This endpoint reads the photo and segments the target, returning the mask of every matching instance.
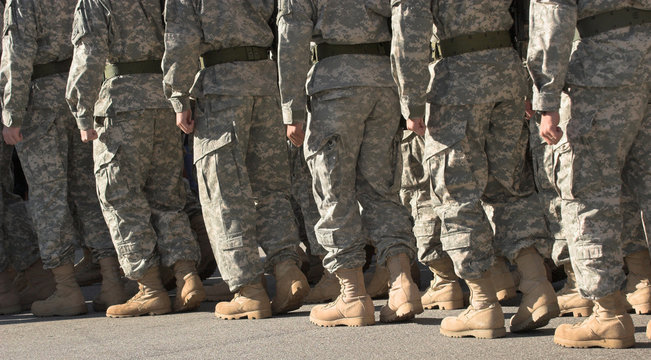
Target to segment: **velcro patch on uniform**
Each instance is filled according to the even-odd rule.
[[[233,250],[240,249],[244,247],[244,241],[243,237],[241,233],[240,233],[225,239],[220,239],[218,245],[220,250]]]
[[[597,259],[603,257],[603,246],[598,244],[592,245],[585,245],[576,247],[574,252],[576,259],[581,260]]]

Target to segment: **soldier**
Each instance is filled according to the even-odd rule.
[[[290,184],[288,164],[277,91],[275,62],[269,57],[274,37],[273,25],[274,1],[229,0],[209,2],[202,5],[190,0],[168,0],[166,6],[166,50],[163,61],[165,93],[177,114],[177,125],[186,133],[194,133],[194,159],[198,175],[200,199],[206,225],[220,273],[236,296],[231,302],[217,303],[214,314],[220,318],[262,318],[298,309],[310,289],[307,280],[298,267],[298,235],[289,198]],[[276,295],[271,304],[262,282],[263,263],[259,257],[258,244],[267,256],[266,267],[274,272],[276,280]],[[196,99],[196,114],[193,120],[190,108],[190,95]]]
[[[2,62],[0,81],[4,86],[3,135],[6,142],[16,146],[30,190],[30,212],[38,238],[41,255],[45,269],[52,269],[57,285],[56,293],[46,300],[34,302],[32,312],[37,316],[86,314],[87,310],[81,291],[74,278],[73,266],[76,230],[103,265],[103,288],[93,303],[95,309],[99,311],[110,305],[124,300],[124,293],[119,278],[114,249],[106,225],[102,219],[94,187],[90,145],[83,144],[74,133],[74,119],[70,115],[64,101],[66,75],[69,69],[72,52],[70,34],[75,1],[69,0],[56,2],[37,0],[16,0],[8,3],[5,11]]]
[[[94,160],[98,194],[104,217],[107,223],[125,275],[139,283],[140,291],[125,304],[111,306],[105,314],[110,317],[124,317],[185,311],[196,309],[206,296],[196,269],[196,264],[199,260],[199,248],[192,234],[187,215],[183,210],[186,200],[182,176],[182,137],[173,124],[173,113],[160,88],[162,79],[161,60],[164,50],[163,38],[164,30],[160,1],[155,0],[81,0],[75,10],[72,39],[74,54],[65,98],[76,119],[83,142],[94,141]],[[177,285],[177,293],[173,307],[161,280],[158,265],[173,267]]]
[[[648,112],[651,35],[651,9],[645,1],[605,2],[601,1],[564,0],[558,1],[532,2],[530,40],[528,52],[528,67],[534,84],[533,109],[541,113],[540,134],[547,143],[553,145],[554,166],[546,170],[561,199],[561,216],[568,243],[569,253],[580,295],[595,302],[594,313],[578,326],[563,324],[556,329],[554,340],[559,345],[570,347],[590,347],[624,348],[635,345],[634,328],[631,318],[625,311],[625,300],[619,289],[624,279],[621,244],[622,216],[621,200],[623,178],[648,220],[651,178],[650,150],[651,134]],[[575,42],[575,28],[580,37]]]
[[[513,49],[509,31],[513,21],[509,13],[509,2],[489,0],[483,1],[461,1],[404,0],[393,5],[393,53],[395,78],[399,81],[403,115],[407,120],[408,128],[425,137],[425,157],[432,184],[432,200],[436,214],[441,220],[441,242],[454,264],[455,273],[466,281],[471,291],[470,306],[456,318],[445,318],[441,325],[441,334],[454,337],[467,336],[489,338],[505,336],[503,315],[490,274],[495,252],[517,263],[521,278],[519,289],[524,294],[518,311],[510,320],[511,332],[530,330],[545,325],[559,313],[554,291],[547,279],[542,257],[547,233],[533,191],[532,175],[526,161],[528,131],[524,122],[524,96],[526,92],[526,79],[517,52]],[[430,59],[430,40],[434,24],[435,60],[430,66],[432,77],[426,98],[427,64]]]
[[[380,321],[388,322],[410,319],[423,311],[418,290],[410,275],[410,264],[416,257],[409,216],[398,197],[400,170],[396,163],[399,138],[399,107],[395,84],[391,77],[389,56],[390,28],[389,24],[390,8],[388,1],[347,2],[302,0],[296,1],[281,0],[278,20],[279,32],[278,57],[283,116],[289,138],[298,145],[303,142],[302,122],[305,117],[307,94],[310,114],[305,138],[304,153],[313,178],[313,192],[321,216],[315,230],[319,242],[328,252],[323,261],[325,268],[338,277],[341,283],[341,294],[333,304],[315,306],[310,313],[310,321],[321,326],[345,325],[350,326],[371,325],[375,323],[373,303],[365,288],[362,266],[365,262],[366,232],[370,236],[378,252],[378,265],[388,265],[391,285],[388,303],[380,311]],[[313,52],[314,67],[306,60],[310,50],[310,41],[316,43]]]

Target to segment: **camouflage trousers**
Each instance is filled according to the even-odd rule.
[[[598,299],[619,289],[624,280],[622,242],[623,216],[622,205],[622,177],[642,210],[648,209],[651,172],[649,156],[651,143],[651,124],[645,114],[649,97],[647,88],[632,87],[612,88],[586,88],[577,86],[569,88],[562,96],[561,109],[561,126],[566,134],[561,142],[553,147],[554,165],[549,171],[561,200],[561,211],[562,227],[567,239],[571,262],[577,277],[577,285],[582,296],[591,299]]]
[[[418,260],[424,264],[449,256],[443,251],[440,239],[441,223],[439,218],[435,215],[430,196],[430,177],[424,166],[424,138],[409,130],[405,130],[401,141],[402,177],[400,195],[401,202],[411,214],[413,221],[413,232],[417,240]]]
[[[16,271],[20,272],[26,269],[39,259],[39,253],[37,239],[35,234],[25,205],[25,201],[13,193],[13,179],[11,165],[11,159],[13,147],[2,143],[0,146],[0,217],[1,221],[0,226],[0,272],[4,271],[10,264]]]
[[[102,124],[96,127],[99,137],[94,143],[95,176],[97,181],[97,189],[103,214],[109,229],[122,269],[127,277],[136,280],[142,277],[150,267],[161,264],[168,267],[181,260],[199,261],[199,247],[192,233],[187,215],[183,210],[186,200],[182,176],[182,160],[181,133],[175,125],[173,111],[169,109],[152,109],[120,113],[112,118],[104,118]]]
[[[310,254],[316,256],[324,256],[328,253],[318,242],[315,231],[315,227],[320,217],[314,198],[312,191],[312,178],[306,161],[304,156],[303,147],[296,147],[288,141],[288,150],[291,179],[291,194],[297,209],[302,217],[305,232],[309,245]]]
[[[197,101],[194,152],[202,209],[209,236],[221,275],[233,291],[259,280],[264,268],[257,247],[261,246],[267,256],[266,267],[271,270],[275,264],[289,259],[298,262],[296,248],[299,244],[298,233],[290,201],[290,182],[284,130],[278,98],[274,96],[208,96]]]
[[[549,237],[538,201],[535,197],[531,166],[526,155],[529,133],[523,118],[524,107],[521,99],[497,103],[466,105],[448,105],[428,104],[427,133],[425,140],[425,151],[431,178],[433,210],[441,220],[441,241],[444,249],[453,260],[455,271],[460,277],[472,279],[477,278],[492,265],[494,255],[501,255],[513,262],[522,249],[535,246],[543,256],[549,252]]]
[[[67,108],[59,109],[31,109],[27,114],[21,130],[24,138],[16,147],[29,188],[30,200],[28,210],[38,238],[40,253],[45,269],[55,268],[74,261],[74,252],[79,243],[76,237],[80,236],[85,246],[91,249],[95,258],[116,256],[106,224],[103,220],[95,189],[95,181],[92,171],[92,152],[91,145],[82,143],[74,119]]]
[[[415,242],[408,213],[399,200],[401,168],[398,155],[400,138],[399,123],[400,116],[398,98],[394,90],[390,88],[357,87],[324,91],[312,96],[310,117],[308,121],[304,153],[313,178],[313,193],[321,217],[316,226],[317,239],[328,253],[324,259],[324,267],[332,273],[340,268],[360,268],[365,262],[365,247],[367,235],[377,250],[377,264],[384,264],[388,257],[404,253],[412,259],[416,257]]]

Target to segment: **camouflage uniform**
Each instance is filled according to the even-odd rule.
[[[321,217],[316,226],[317,240],[328,252],[324,260],[324,266],[329,272],[360,267],[365,263],[365,229],[378,251],[378,264],[382,265],[388,257],[405,253],[411,259],[415,258],[414,240],[407,211],[399,202],[398,194],[401,170],[396,162],[399,142],[399,106],[395,85],[391,77],[389,56],[347,54],[326,58],[317,62],[311,69],[308,60],[311,40],[317,44],[364,44],[388,42],[391,36],[388,21],[390,14],[389,2],[380,0],[349,2],[345,6],[336,1],[280,1],[279,25],[279,60],[280,84],[284,121],[288,124],[304,121],[306,108],[306,89],[311,106],[304,147],[304,154],[313,178],[313,192]]]
[[[263,264],[259,257],[258,244],[267,255],[267,269],[288,259],[298,262],[296,247],[299,241],[289,197],[290,185],[289,170],[278,96],[275,62],[268,59],[253,61],[231,61],[200,69],[199,56],[206,52],[241,47],[271,48],[275,36],[268,22],[273,22],[274,2],[233,0],[205,3],[189,0],[169,0],[166,6],[166,52],[163,60],[165,93],[178,113],[189,109],[189,96],[196,98],[194,145],[194,160],[197,170],[202,210],[220,272],[232,291],[258,281],[263,270]]]
[[[296,147],[288,141],[288,150],[291,179],[291,193],[299,212],[302,217],[306,235],[309,245],[310,254],[314,256],[325,256],[327,252],[318,242],[315,231],[315,227],[320,217],[314,198],[312,191],[312,179],[303,151],[303,147]]]
[[[435,39],[443,40],[469,34],[509,30],[513,22],[508,10],[509,2],[492,0],[468,2],[460,1],[405,0],[394,3],[394,75],[400,85],[403,116],[414,118],[426,116],[425,156],[432,181],[432,198],[436,215],[441,219],[441,242],[453,261],[456,273],[463,278],[476,279],[493,263],[493,249],[513,261],[522,249],[534,246],[544,255],[547,251],[546,240],[548,236],[534,192],[531,170],[526,158],[528,130],[523,119],[523,102],[526,91],[526,78],[516,51],[508,47],[469,52],[440,59],[430,65],[431,81],[426,97],[427,64],[430,58],[429,44],[433,23]],[[410,13],[415,16],[402,16]]]
[[[174,115],[160,88],[162,75],[151,72],[119,75],[104,80],[105,63],[125,63],[161,59],[164,51],[162,13],[159,1],[103,0],[84,0],[79,2],[75,14],[72,39],[75,50],[67,89],[66,98],[81,130],[96,128],[99,137],[93,148],[97,189],[105,220],[109,227],[122,269],[128,278],[139,279],[151,268],[160,264],[169,267],[182,260],[198,262],[199,258],[198,246],[192,235],[187,215],[183,211],[186,199],[182,179],[182,138],[174,122]]]
[[[551,148],[553,162],[544,169],[561,199],[561,217],[579,290],[584,298],[599,299],[618,290],[624,278],[621,244],[622,216],[634,221],[635,215],[626,215],[626,200],[622,200],[622,176],[642,211],[648,214],[650,173],[649,158],[650,133],[648,119],[645,115],[649,98],[649,72],[651,65],[649,50],[651,46],[650,24],[632,26],[606,31],[572,43],[577,20],[601,13],[629,7],[651,10],[648,1],[595,1],[532,1],[531,22],[531,41],[529,45],[528,66],[534,82],[533,109],[541,111],[555,111],[560,108],[563,139]]]
[[[448,255],[442,249],[442,245],[440,240],[441,222],[434,212],[430,195],[431,186],[429,172],[425,170],[423,158],[424,150],[424,138],[409,130],[404,130],[401,144],[402,164],[403,169],[400,193],[401,202],[410,212],[414,222],[413,231],[416,238],[418,251],[418,260],[425,265]]]
[[[0,81],[4,87],[3,124],[9,127],[20,127],[24,138],[16,146],[30,190],[30,212],[38,238],[41,256],[46,269],[58,267],[74,261],[76,229],[96,258],[112,257],[115,253],[106,225],[101,217],[91,170],[92,162],[90,145],[81,143],[74,121],[65,104],[64,98],[66,73],[58,73],[30,80],[34,70],[40,65],[66,60],[72,56],[72,47],[69,41],[75,0],[56,1],[16,0],[9,3],[5,12],[2,63]]]

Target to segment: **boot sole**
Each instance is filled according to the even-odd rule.
[[[592,308],[590,307],[584,307],[580,308],[574,308],[560,311],[560,316],[567,316],[571,315],[574,317],[587,317],[591,315],[592,313]]]
[[[515,326],[510,326],[510,330],[512,333],[521,332],[532,330],[542,327],[547,325],[551,319],[559,316],[560,312],[558,306],[542,306],[535,310],[525,323]]]
[[[186,296],[184,300],[183,305],[173,310],[176,312],[180,312],[191,311],[197,309],[200,305],[206,298],[206,295],[204,291],[196,290],[191,292]]]
[[[330,321],[317,319],[310,316],[310,322],[318,326],[323,327],[347,326],[350,327],[357,327],[373,325],[375,324],[375,318],[372,319],[368,318],[359,317],[349,318],[344,318]]]
[[[283,306],[279,306],[276,310],[274,306],[274,300],[271,304],[273,314],[282,314],[298,309],[303,305],[303,301],[305,297],[309,294],[309,290],[310,290],[309,286],[305,287],[302,286],[297,289],[296,293],[291,294],[291,289],[288,298],[289,301]]]
[[[500,338],[506,335],[506,328],[490,329],[476,329],[461,331],[449,331],[441,328],[440,333],[445,336],[456,338],[466,337],[469,336],[481,339],[485,339]]]
[[[384,315],[381,310],[380,317],[380,321],[386,323],[393,322],[404,321],[412,319],[417,315],[423,313],[423,308],[421,304],[417,303],[404,303],[394,312]]]
[[[639,304],[637,305],[633,305],[632,308],[632,312],[637,313],[635,314],[643,315],[651,313],[651,304]]]
[[[8,306],[1,308],[0,309],[0,315],[7,315],[20,313],[22,306],[19,304],[15,304],[17,305]]]
[[[163,309],[146,312],[135,314],[114,314],[106,313],[106,317],[115,318],[121,318],[136,317],[146,315],[154,316],[157,315],[162,315],[167,314],[172,312],[171,308],[169,309]]]
[[[60,311],[45,313],[41,313],[39,314],[32,311],[33,315],[39,317],[62,316],[73,316],[86,314],[89,311],[84,303],[83,306],[72,307],[70,308],[64,309]]]
[[[554,343],[564,347],[573,348],[584,348],[597,347],[613,349],[619,349],[632,347],[635,345],[635,341],[634,337],[629,338],[625,339],[612,339],[590,340],[581,341],[558,338],[555,335],[554,339]]]
[[[258,310],[254,311],[251,311],[232,315],[222,314],[215,312],[215,317],[225,320],[236,320],[241,319],[245,317],[250,320],[257,319],[261,319],[268,318],[272,316],[271,310]]]
[[[428,304],[423,304],[423,308],[426,309],[433,309],[437,308],[441,310],[452,310],[459,309],[463,308],[463,299],[459,300],[445,301],[441,301]]]

